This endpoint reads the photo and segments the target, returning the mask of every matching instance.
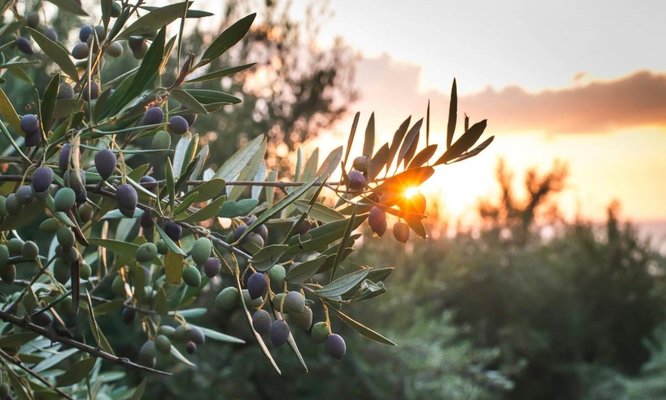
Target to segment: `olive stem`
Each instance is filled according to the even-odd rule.
[[[17,304],[21,301],[28,291],[27,289],[33,285],[44,273],[50,264],[54,260],[53,256],[46,264],[42,265],[41,261],[38,256],[36,260],[40,269],[39,271],[24,288],[19,295],[15,301],[7,307],[6,306],[5,311],[13,311]]]

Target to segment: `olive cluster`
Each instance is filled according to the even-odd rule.
[[[53,41],[58,41],[58,35],[55,29],[50,26],[41,26],[41,19],[39,13],[36,11],[30,11],[24,16],[24,20],[25,25],[33,29],[38,30],[48,38]],[[14,44],[21,53],[28,55],[34,54],[34,52],[30,38],[27,36],[19,36],[15,39]]]
[[[172,342],[184,343],[185,349],[189,354],[193,354],[197,348],[205,343],[205,334],[201,328],[191,325],[179,325],[175,327],[168,325],[161,325],[156,336],[144,342],[139,351],[138,358],[139,363],[145,366],[153,368],[157,362],[157,352],[161,353],[165,355],[171,355],[173,346]]]
[[[366,182],[371,165],[371,161],[368,157],[364,156],[360,156],[355,158],[352,165],[353,169],[348,173],[347,178],[347,185],[349,190],[356,192],[363,190],[366,186],[367,182]]]
[[[252,315],[252,326],[258,334],[267,335],[274,346],[279,347],[289,341],[291,334],[290,324],[309,333],[313,340],[318,343],[324,343],[325,351],[339,361],[344,356],[346,349],[345,340],[339,335],[331,333],[329,323],[325,322],[318,322],[313,324],[313,312],[311,307],[312,303],[299,291],[279,291],[276,295],[268,288],[272,285],[277,288],[283,287],[286,274],[285,268],[279,264],[270,268],[267,273],[253,272],[247,277],[244,288],[240,292],[236,287],[230,286],[220,291],[215,300],[217,306],[226,311],[231,311],[242,302],[249,308],[255,309]],[[273,313],[266,310],[271,309]]]
[[[95,208],[89,200],[86,186],[88,173],[83,171],[80,164],[83,148],[79,146],[79,153],[72,152],[73,145],[66,143],[61,148],[58,157],[58,172],[62,179],[62,184],[56,184],[54,168],[47,165],[38,166],[32,173],[29,185],[18,185],[13,193],[6,196],[0,196],[0,217],[18,217],[32,207],[37,206],[52,212],[73,213],[81,223],[86,223],[93,218]],[[55,279],[64,284],[69,280],[72,268],[78,266],[81,278],[88,279],[92,272],[90,266],[82,261],[71,226],[67,226],[62,219],[52,216],[41,222],[40,229],[45,232],[55,234],[58,241],[53,271]],[[24,242],[17,237],[0,246],[0,269],[4,281],[12,284],[16,275],[15,263],[19,260],[10,257],[22,255],[24,260],[36,258],[39,250],[33,241]],[[133,217],[138,205],[138,194],[135,187],[127,183],[118,183],[115,187],[115,196],[119,211],[127,217]],[[118,160],[115,152],[109,148],[96,151],[94,158],[94,169],[102,181],[111,181],[117,168]],[[219,259],[209,257],[211,245],[207,238],[197,242],[193,252],[192,260],[199,266],[203,267],[208,276],[215,276],[220,268]],[[35,114],[25,114],[20,119],[20,127],[26,138],[24,146],[29,147],[40,143],[43,133],[39,119]],[[138,261],[149,261],[157,255],[158,245],[147,243],[140,247],[136,257]],[[142,121],[150,124],[161,123],[163,118],[161,109],[155,107],[147,109]],[[179,225],[167,220],[164,224],[164,229],[172,240],[179,240],[183,229]],[[184,269],[183,277],[188,284],[197,287],[201,277],[195,267]],[[157,182],[151,175],[140,178],[140,185],[147,190],[154,190],[157,186]],[[146,211],[141,217],[141,224],[146,230],[154,225],[150,212]],[[64,84],[70,91],[71,86]],[[162,248],[167,247],[162,243]]]
[[[352,169],[347,175],[347,187],[350,192],[360,192],[366,187],[367,183],[368,175],[372,166],[372,162],[370,158],[366,156],[358,156],[353,160]],[[374,234],[380,237],[384,235],[388,227],[386,211],[387,207],[376,205],[370,208],[368,216],[368,224]],[[400,210],[406,213],[422,215],[425,211],[426,204],[425,197],[420,193],[418,193],[399,203]],[[410,235],[410,226],[405,222],[399,220],[393,224],[393,234],[396,240],[402,243],[406,243],[409,239]]]
[[[387,229],[387,219],[386,212],[379,206],[372,206],[368,215],[368,223],[373,233],[380,237],[383,236]],[[409,239],[410,235],[410,229],[408,224],[401,221],[396,221],[393,226],[393,234],[396,240],[402,243],[406,243]]]
[[[247,229],[249,224],[252,224],[256,219],[255,215],[250,217],[244,218],[226,235],[227,242],[232,243],[236,242],[240,239],[239,245],[243,250],[252,251],[264,247],[268,240],[268,236],[269,232],[267,226],[264,224],[260,224],[250,232],[246,234]]]

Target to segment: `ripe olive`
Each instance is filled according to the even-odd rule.
[[[125,307],[122,311],[121,316],[123,323],[127,325],[131,325],[134,321],[136,317],[136,310],[133,308],[129,308]]]
[[[112,42],[106,49],[106,54],[107,54],[112,57],[120,57],[123,53],[123,47],[121,43],[119,42]]]
[[[344,355],[346,351],[346,345],[344,339],[340,335],[336,334],[330,334],[326,339],[324,345],[327,352],[334,358],[340,361]]]
[[[122,184],[117,187],[116,193],[118,205],[120,210],[124,215],[129,217],[133,216],[135,210],[138,202],[138,196],[136,190],[131,185],[127,184]]]
[[[33,199],[33,195],[32,188],[29,186],[24,185],[19,187],[16,191],[16,196],[18,200],[22,205],[26,205],[31,203]]]
[[[106,180],[112,175],[115,170],[117,163],[117,159],[115,154],[109,149],[104,149],[97,152],[94,159],[95,167],[100,176],[102,180]]]
[[[357,191],[363,189],[366,184],[366,180],[364,175],[359,171],[349,171],[348,178],[348,185],[349,189],[353,191]]]
[[[393,232],[394,236],[399,242],[406,243],[409,239],[410,234],[409,227],[406,223],[402,222],[398,222],[394,224],[393,228]]]
[[[15,44],[18,50],[25,54],[30,55],[34,53],[32,46],[29,40],[30,39],[20,36],[15,39]]]
[[[192,354],[196,352],[197,348],[197,344],[192,341],[188,341],[186,344],[186,352],[187,350],[188,354]]]
[[[265,275],[259,272],[255,272],[248,278],[247,285],[248,292],[252,300],[263,296],[266,291],[268,287],[268,282]]]
[[[182,227],[175,222],[167,221],[164,226],[164,230],[168,237],[174,241],[179,241],[182,235]]]
[[[152,107],[145,111],[142,121],[141,125],[153,125],[162,123],[164,119],[164,114],[163,110],[159,107]]]
[[[154,190],[157,186],[157,181],[154,177],[147,175],[146,176],[142,176],[139,181],[140,185],[147,190]]]
[[[80,28],[79,35],[79,40],[82,42],[86,42],[90,36],[93,32],[93,27],[89,25],[85,25]]]
[[[221,268],[221,264],[220,260],[216,257],[210,257],[204,262],[203,266],[204,272],[205,273],[207,277],[212,278],[214,277],[220,272]]]
[[[189,326],[185,333],[185,339],[193,342],[197,344],[198,345],[203,345],[205,342],[205,335],[203,331],[199,328],[195,326]]]
[[[270,331],[270,339],[274,346],[278,347],[282,345],[287,341],[290,334],[290,330],[288,324],[283,320],[276,320],[271,324]]]
[[[187,132],[189,128],[189,124],[188,124],[186,119],[180,116],[174,116],[169,119],[168,129],[175,134],[181,135]]]
[[[252,324],[254,328],[258,333],[263,334],[268,333],[271,327],[271,319],[270,315],[267,311],[263,310],[264,309],[255,311],[252,317]]]
[[[357,156],[353,161],[353,168],[363,173],[368,173],[368,171],[370,167],[370,161],[369,157],[363,156]]]
[[[27,135],[36,131],[39,130],[39,121],[38,117],[34,114],[26,114],[20,117],[20,127],[22,132]]]
[[[53,180],[54,174],[53,170],[49,167],[41,166],[34,171],[31,184],[33,190],[37,193],[43,192],[47,190],[51,186]]]
[[[376,235],[381,237],[386,232],[387,226],[387,222],[386,215],[385,211],[381,208],[377,206],[373,206],[370,211],[368,217],[368,223],[371,229]]]
[[[80,60],[86,59],[88,57],[90,49],[87,43],[83,42],[79,43],[78,43],[71,49],[71,54],[75,59]]]

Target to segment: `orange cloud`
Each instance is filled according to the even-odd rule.
[[[666,126],[666,74],[647,71],[640,71],[627,76],[612,80],[590,81],[555,90],[547,90],[531,93],[517,86],[508,87],[500,90],[489,88],[481,92],[459,97],[459,113],[467,112],[473,120],[487,117],[491,130],[505,132],[538,131],[554,134],[587,133],[601,133],[623,128],[647,126]],[[418,115],[422,114],[428,99],[440,109],[448,104],[448,94],[436,91],[424,93],[418,91],[420,68],[412,64],[396,62],[386,55],[376,58],[362,60],[357,75],[363,103],[377,111],[379,115],[396,113],[403,114],[408,110]],[[464,88],[464,82],[459,82],[459,88]],[[446,121],[433,121],[441,125]]]

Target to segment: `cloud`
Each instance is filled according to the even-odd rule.
[[[578,74],[579,78],[569,87],[532,93],[517,86],[508,87],[498,90],[490,87],[480,92],[459,97],[459,116],[465,111],[474,121],[485,117],[494,131],[507,132],[540,131],[552,134],[602,133],[624,128],[651,126],[666,126],[666,73],[639,71],[630,75],[611,80],[594,80],[589,76]],[[422,116],[428,98],[439,113],[433,118],[434,128],[442,128],[446,122],[446,110],[448,106],[448,94],[436,91],[419,92],[420,67],[413,64],[397,62],[386,55],[374,58],[363,59],[358,68],[357,75],[363,108],[368,107],[377,112],[379,116],[412,113]]]

